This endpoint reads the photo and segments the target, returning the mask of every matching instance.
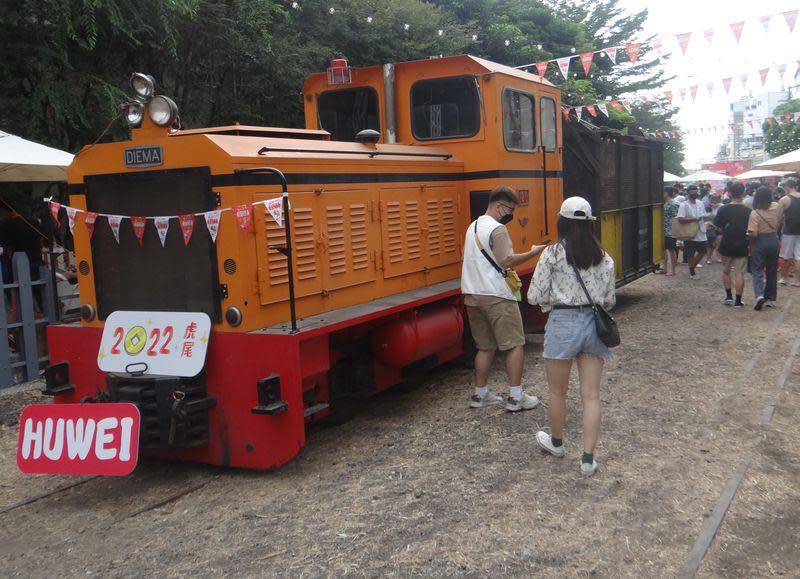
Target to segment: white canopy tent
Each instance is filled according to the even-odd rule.
[[[67,168],[72,162],[74,156],[66,152],[30,141],[8,133],[0,131],[0,182],[40,182],[67,181]]]
[[[764,169],[789,171],[792,172],[800,172],[800,149],[798,149],[764,162],[758,165],[757,168]]]
[[[708,170],[701,170],[684,176],[681,180],[685,182],[710,181],[726,181],[730,179],[730,176]]]
[[[736,175],[736,179],[742,180],[755,179],[769,177],[780,177],[792,173],[789,171],[777,171],[762,169],[752,169],[743,173]]]
[[[684,179],[680,177],[671,173],[665,171],[664,174],[663,181],[666,182],[679,182],[683,180]]]

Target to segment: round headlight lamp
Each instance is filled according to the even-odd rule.
[[[174,101],[164,95],[160,95],[153,98],[148,105],[148,114],[153,123],[160,126],[172,126],[178,115],[178,108]]]
[[[152,76],[140,73],[135,73],[131,76],[130,83],[132,88],[136,96],[136,98],[145,102],[152,98],[155,93],[155,80]]]
[[[128,124],[133,127],[138,127],[141,123],[144,117],[145,112],[143,104],[137,101],[134,101],[123,105],[123,113]]]

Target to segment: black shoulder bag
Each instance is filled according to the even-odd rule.
[[[578,269],[573,263],[571,265],[592,309],[594,317],[596,331],[599,338],[607,347],[612,348],[618,346],[621,342],[616,320],[606,311],[604,307],[594,302],[585,285]],[[565,259],[566,257],[566,247],[564,247],[565,251]]]

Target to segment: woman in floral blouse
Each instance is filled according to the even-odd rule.
[[[598,468],[594,453],[600,425],[600,386],[605,360],[610,357],[610,351],[597,336],[593,313],[586,295],[577,278],[576,268],[594,302],[610,310],[615,304],[615,286],[614,263],[611,257],[604,252],[593,231],[594,217],[589,203],[581,197],[570,197],[562,203],[558,220],[559,243],[544,250],[537,265],[527,296],[529,303],[538,305],[549,315],[545,333],[544,352],[545,366],[549,389],[548,415],[551,433],[537,432],[537,442],[544,450],[557,457],[563,457],[566,453],[562,442],[566,413],[566,403],[569,379],[573,361],[577,362],[580,381],[583,413],[583,452],[580,468],[582,476],[591,476]]]

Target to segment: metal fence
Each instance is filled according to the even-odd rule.
[[[8,387],[21,382],[34,380],[39,377],[41,364],[48,361],[45,333],[46,324],[57,322],[61,317],[62,306],[56,290],[55,267],[40,266],[38,279],[33,281],[29,261],[25,252],[15,252],[12,259],[12,283],[3,284],[0,293],[0,388]],[[50,263],[54,263],[53,254]]]

